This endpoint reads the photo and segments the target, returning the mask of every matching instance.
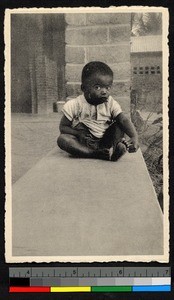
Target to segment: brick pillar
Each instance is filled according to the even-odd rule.
[[[30,17],[30,21],[28,30],[29,36],[29,58],[30,78],[31,82],[32,100],[32,113],[45,113],[45,107],[47,106],[46,91],[46,87],[45,64],[45,60],[43,50],[43,16],[41,15],[32,15],[28,17]]]
[[[130,44],[131,22],[131,15],[128,13],[105,13],[69,14],[71,13],[65,15],[65,20],[67,24],[65,35],[66,47],[65,56],[66,66],[65,70],[66,84],[66,94],[67,98],[77,96],[81,91],[80,87],[81,81],[81,72],[84,65],[89,61],[98,60],[106,63],[110,66],[114,73],[114,80],[112,92],[112,96],[119,102],[126,113],[130,113]]]
[[[53,103],[63,99],[64,97],[64,42],[64,16],[56,14],[34,14],[29,16],[30,20],[28,28],[29,40],[29,58],[30,80],[31,84],[32,104],[32,112],[42,114],[49,113],[53,112]]]
[[[24,113],[31,113],[31,89],[30,82],[29,57],[28,52],[29,46],[29,42],[27,33],[29,21],[27,17],[26,19],[22,14],[12,14],[11,17],[11,75],[11,106],[12,112],[19,113],[23,112]]]

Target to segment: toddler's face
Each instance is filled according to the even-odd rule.
[[[106,102],[110,94],[110,90],[112,86],[113,80],[112,76],[109,75],[95,74],[88,79],[83,87],[84,93],[85,99],[86,97],[87,102],[93,105],[98,105],[103,103]]]

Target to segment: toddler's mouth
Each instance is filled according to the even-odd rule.
[[[104,103],[108,101],[108,97],[101,97],[99,98],[90,99],[86,100],[91,104],[94,105],[98,105]]]

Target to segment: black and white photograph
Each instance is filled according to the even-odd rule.
[[[100,262],[123,261],[146,262],[154,261],[168,262],[169,250],[168,139],[168,56],[168,8],[140,6],[132,7],[121,7],[102,8],[28,8],[6,9],[4,26],[5,46],[5,117],[6,183],[5,252],[6,262]]]

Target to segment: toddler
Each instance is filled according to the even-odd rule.
[[[63,114],[60,124],[60,135],[57,141],[59,147],[70,154],[76,157],[87,158],[93,158],[116,161],[127,151],[132,152],[137,151],[138,147],[138,138],[137,133],[132,122],[126,117],[117,101],[113,99],[110,94],[113,81],[113,72],[107,64],[97,61],[92,61],[85,65],[82,71],[82,80],[81,89],[83,94],[66,102],[62,110]],[[128,142],[124,139],[124,134],[126,134],[130,137],[130,141]]]

